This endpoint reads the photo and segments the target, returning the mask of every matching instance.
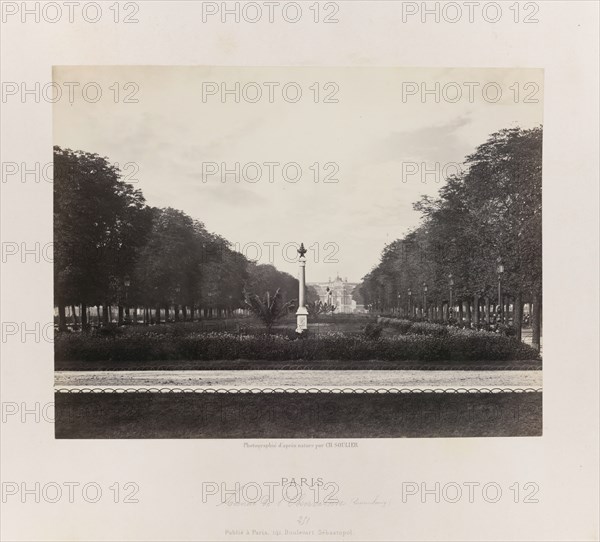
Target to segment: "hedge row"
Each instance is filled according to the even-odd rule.
[[[396,329],[403,334],[407,334],[409,333],[421,335],[427,335],[444,336],[448,334],[450,327],[441,324],[425,322],[413,321],[407,319],[403,319],[383,317],[377,317],[377,323]]]
[[[363,336],[334,333],[300,339],[279,335],[239,335],[228,333],[193,333],[186,336],[156,334],[151,331],[131,335],[101,336],[92,337],[81,334],[59,334],[55,340],[55,354],[58,361],[103,361],[232,360],[240,359],[274,361],[301,360],[337,360],[364,361],[371,360],[394,361],[499,361],[540,359],[538,353],[530,347],[515,339],[491,333],[475,331],[449,329],[442,335],[431,335],[413,333],[371,340]]]

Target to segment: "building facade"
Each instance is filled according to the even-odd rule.
[[[330,278],[328,282],[316,283],[308,283],[308,286],[312,286],[316,291],[321,302],[325,303],[329,303],[336,306],[335,314],[348,314],[358,312],[363,308],[358,306],[352,295],[354,289],[359,283],[349,283],[346,278],[342,279],[339,275],[333,280]]]

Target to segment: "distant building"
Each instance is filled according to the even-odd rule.
[[[360,312],[363,308],[357,305],[356,301],[352,297],[353,290],[359,284],[347,282],[347,278],[343,279],[338,276],[332,282],[331,277],[328,282],[316,283],[308,283],[308,286],[312,286],[316,291],[320,300],[324,303],[330,303],[336,306],[335,314]]]

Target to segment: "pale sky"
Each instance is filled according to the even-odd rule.
[[[55,67],[53,80],[65,91],[54,105],[54,143],[62,147],[98,153],[115,164],[136,163],[125,171],[142,191],[149,205],[178,208],[204,223],[207,229],[224,236],[249,257],[296,275],[297,266],[292,245],[284,255],[285,244],[303,242],[308,249],[306,274],[308,282],[323,281],[338,274],[356,283],[378,263],[383,247],[420,223],[412,204],[422,194],[435,195],[444,179],[434,173],[421,182],[421,164],[449,172],[493,132],[513,126],[532,127],[543,123],[543,71],[531,69],[478,69],[261,67],[257,68],[168,66]],[[232,90],[237,82],[248,91],[237,104],[230,95],[202,95],[223,83]],[[303,176],[294,184],[283,179],[282,166],[292,161],[300,165]],[[231,174],[221,183],[222,162],[231,170],[239,162],[241,171],[237,183]],[[263,177],[252,183],[257,168],[248,167],[244,178],[242,167],[252,162],[260,164]],[[94,87],[88,87],[87,101],[79,90],[88,82],[103,91],[96,104]],[[294,100],[297,87],[303,92],[297,103],[287,103],[281,88],[288,83],[286,98]],[[434,91],[436,82],[440,84],[439,101],[435,94],[422,95],[421,84]],[[323,183],[324,176],[335,171],[336,183]],[[68,83],[80,83],[69,100]],[[132,93],[138,103],[124,103],[124,98]],[[338,103],[322,103],[332,92]],[[256,88],[262,89],[262,97],[254,104]],[[409,162],[416,163],[417,173],[410,175]],[[217,173],[210,175],[210,163],[216,163]],[[296,168],[288,167],[288,179],[295,175]],[[319,183],[314,181],[314,169],[320,171]],[[495,104],[497,88],[503,95]],[[274,172],[273,182],[269,182],[269,169]],[[273,103],[269,103],[269,88],[273,93]]]

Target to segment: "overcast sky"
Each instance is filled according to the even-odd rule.
[[[307,281],[323,281],[337,274],[357,282],[377,264],[383,247],[420,223],[411,206],[423,194],[435,195],[444,179],[432,172],[423,184],[420,164],[450,172],[494,131],[512,126],[532,127],[543,123],[543,71],[528,69],[323,68],[139,67],[56,67],[53,80],[63,89],[63,95],[54,105],[54,143],[62,147],[97,153],[120,165],[136,163],[125,170],[130,182],[142,190],[149,205],[178,208],[204,223],[207,229],[225,236],[247,256],[296,275],[293,245],[283,252],[284,245],[302,241],[307,247]],[[220,85],[233,90],[237,81],[247,94],[221,96]],[[240,163],[240,177],[230,174],[221,182],[222,163],[232,170]],[[303,176],[296,182],[290,182],[299,170],[289,165],[284,178],[283,165],[294,162],[300,166]],[[260,164],[262,176],[254,181],[258,170],[253,166],[242,169],[248,163]],[[437,82],[441,92],[423,95],[423,85],[433,91]],[[72,98],[68,97],[68,83],[77,83]],[[87,83],[87,100],[79,90]],[[322,182],[329,173],[337,182]],[[103,94],[94,104],[98,87]],[[498,88],[503,96],[496,102]],[[298,88],[303,92],[296,102]]]

